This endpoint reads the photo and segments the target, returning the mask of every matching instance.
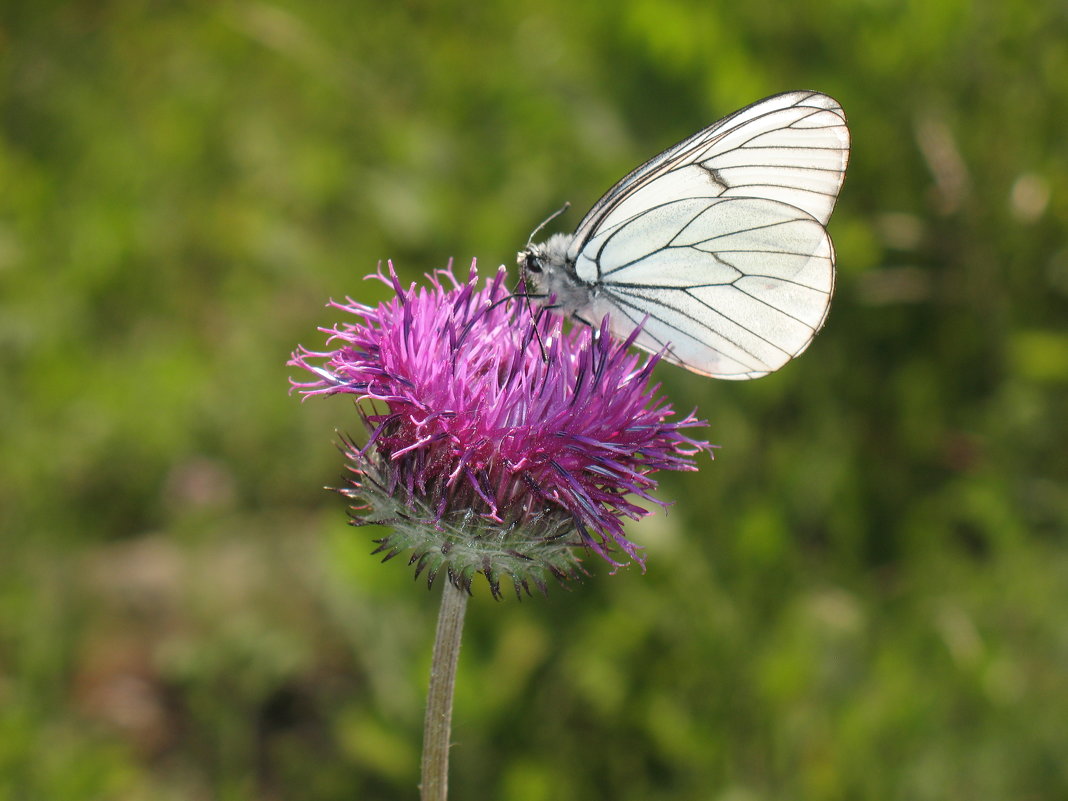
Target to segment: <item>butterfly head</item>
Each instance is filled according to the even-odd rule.
[[[522,279],[540,302],[568,315],[590,303],[592,287],[579,279],[575,272],[574,265],[568,252],[574,237],[568,234],[554,234],[543,243],[528,243],[527,247],[516,255]]]
[[[563,264],[555,250],[551,255],[548,246],[552,239],[544,243],[536,243],[528,242],[527,246],[517,254],[517,263],[519,267],[521,276],[529,291],[539,294],[546,292],[551,278]]]
[[[543,244],[537,244],[532,241],[547,225],[569,209],[571,203],[565,203],[563,206],[538,225],[531,234],[524,249],[517,254],[517,260],[522,278],[537,291],[544,291],[553,274],[564,266],[571,237],[559,234],[553,235]]]
[[[554,291],[566,275],[572,271],[568,269],[568,247],[573,237],[565,234],[555,234],[542,243],[528,243],[526,247],[517,254],[517,261],[523,279],[539,292]]]
[[[542,262],[541,245],[529,245],[517,254],[517,263],[520,269],[521,276],[525,279],[529,278],[534,281],[533,277],[543,272]]]

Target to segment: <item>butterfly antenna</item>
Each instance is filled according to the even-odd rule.
[[[539,318],[533,310],[533,305],[530,301],[532,296],[527,290],[525,276],[521,275],[512,293],[512,297],[518,298],[522,298],[531,320],[533,335],[537,341],[543,362],[547,362],[548,359],[543,339],[538,328]]]
[[[552,214],[538,225],[531,233],[526,244],[526,248],[530,248],[534,238],[536,236],[550,223],[558,217],[565,213],[570,207],[570,202],[565,202],[563,206]]]
[[[513,296],[524,298],[532,324],[532,331],[538,343],[543,362],[548,360],[546,349],[538,325],[540,316],[536,314],[530,301],[532,296],[527,290],[526,277],[526,272],[523,268]],[[527,241],[524,252],[529,254],[534,238],[551,222],[565,213],[570,207],[570,202],[565,202],[562,206],[539,224],[531,233]]]
[[[548,358],[546,348],[539,329],[540,318],[540,314],[535,314],[528,295],[527,295],[527,307],[531,320],[534,337],[538,343],[539,349],[543,363],[548,363]]]

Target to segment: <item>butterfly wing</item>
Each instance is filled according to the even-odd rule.
[[[596,319],[609,313],[614,333],[624,337],[648,316],[637,344],[654,351],[669,345],[665,358],[696,372],[723,378],[755,378],[777,369],[805,349],[825,318],[833,288],[835,251],[824,228],[843,182],[850,139],[841,107],[828,96],[812,92],[792,92],[762,100],[718,122],[655,157],[624,177],[590,210],[577,229],[567,254],[578,279],[597,288],[595,299],[581,316]]]
[[[643,323],[635,344],[653,352],[665,350],[664,358],[695,372],[725,379],[752,379],[771,373],[804,350],[824,322],[833,288],[834,252],[829,236],[819,222],[801,210],[780,201],[761,198],[714,197],[673,200],[635,216],[603,237],[599,233],[593,258],[602,269],[602,279],[589,307],[581,311],[584,319],[598,321],[608,314],[612,333],[624,339]]]

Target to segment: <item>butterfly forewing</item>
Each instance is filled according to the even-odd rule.
[[[762,100],[723,119],[656,156],[624,177],[596,203],[576,229],[573,256],[582,250],[588,237],[596,230],[609,229],[662,202],[687,197],[718,196],[766,197],[798,206],[825,226],[842,184],[849,151],[849,134],[840,105],[828,96],[812,92],[790,92]]]

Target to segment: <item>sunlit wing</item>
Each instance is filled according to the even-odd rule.
[[[842,185],[849,152],[849,134],[840,104],[828,96],[813,92],[791,92],[764,99],[728,116],[656,156],[624,177],[596,203],[578,226],[570,255],[575,258],[578,276],[585,281],[598,280],[591,263],[578,257],[593,245],[592,239],[608,235],[617,227],[649,209],[674,200],[701,197],[747,197],[772,199],[794,206],[825,226]]]
[[[645,321],[635,344],[653,352],[666,349],[665,359],[699,373],[725,379],[752,379],[773,372],[805,349],[826,318],[834,281],[834,250],[822,224],[798,207],[774,199],[712,196],[669,200],[635,214],[606,233],[598,231],[581,255],[599,271],[600,279],[594,302],[581,313],[588,322],[599,322],[607,313],[613,333],[623,339]]]
[[[665,350],[665,358],[698,373],[729,379],[755,378],[772,372],[803,351],[825,320],[834,284],[834,249],[825,227],[842,185],[849,152],[849,135],[843,112],[835,100],[815,92],[791,92],[762,100],[704,129],[632,171],[603,196],[580,223],[568,251],[576,279],[597,289],[582,318],[596,321],[608,314],[614,334],[624,338],[645,320],[636,344],[651,351]]]

